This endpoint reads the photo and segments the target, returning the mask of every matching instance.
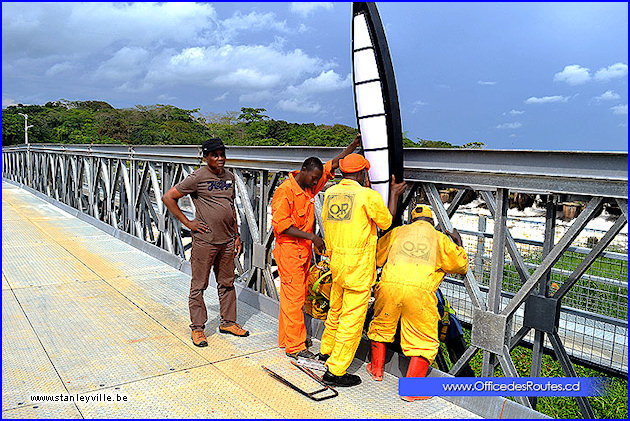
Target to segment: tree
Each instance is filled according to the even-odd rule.
[[[431,140],[419,139],[418,143],[419,147],[428,148],[455,148],[458,147],[448,142],[442,141],[435,141]]]
[[[472,141],[474,142],[469,142],[461,146],[461,148],[474,149],[482,149],[485,147],[485,143],[484,142]]]
[[[244,120],[247,124],[251,123],[255,121],[261,121],[269,118],[269,117],[261,113],[266,112],[266,108],[257,108],[241,107],[241,113],[238,117],[239,120]]]

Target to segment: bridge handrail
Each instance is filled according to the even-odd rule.
[[[628,152],[556,151],[456,149],[447,148],[406,148],[404,152],[405,162],[405,180],[462,186],[482,190],[493,190],[504,188],[514,191],[543,194],[553,193],[586,196],[601,196],[627,199],[628,166]],[[154,162],[184,163],[194,165],[200,162],[201,152],[199,146],[177,145],[140,145],[36,144],[29,144],[31,151],[71,154],[134,160],[150,160]],[[290,171],[296,169],[308,156],[317,156],[324,160],[330,159],[340,152],[342,148],[330,147],[274,146],[226,146],[227,165],[240,168],[273,171]],[[3,148],[4,152],[25,150],[25,144],[20,146]]]

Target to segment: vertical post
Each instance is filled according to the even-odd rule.
[[[550,252],[554,245],[556,222],[556,199],[555,195],[549,195],[549,199],[546,204],[546,217],[545,234],[541,260],[545,258]],[[532,357],[531,372],[531,377],[540,377],[542,368],[542,361],[545,333],[535,329]],[[538,295],[546,297],[548,294],[549,285],[551,277],[551,268],[540,278],[538,291]],[[533,409],[537,407],[537,397],[530,397],[529,399]]]
[[[483,279],[484,266],[483,257],[485,253],[485,241],[486,239],[484,235],[486,231],[487,219],[484,215],[478,215],[478,232],[482,233],[477,239],[477,246],[474,263],[475,263],[475,278],[481,283]]]
[[[30,144],[27,144],[27,171],[26,169],[27,175],[26,173],[27,179],[27,184],[31,187],[33,187],[32,182],[32,168],[31,161],[32,163],[31,152],[32,154]]]
[[[267,203],[268,191],[264,188],[269,175],[267,170],[261,170],[259,173],[259,179],[258,188],[259,194],[257,196],[256,206],[258,207],[258,219],[259,231],[261,235],[260,241],[264,243],[265,234],[267,231]],[[262,270],[258,270],[258,282],[260,287],[259,291],[263,294],[265,288],[264,275]]]
[[[501,188],[497,190],[497,207],[494,220],[494,229],[490,280],[488,296],[488,310],[496,314],[499,313],[500,306],[505,254],[506,234],[506,225],[508,201],[508,190]],[[493,375],[494,357],[490,352],[484,350],[482,370],[482,377],[490,377]]]
[[[252,255],[253,251],[253,241],[252,236],[250,231],[249,222],[246,217],[241,221],[248,229],[241,229],[241,238],[243,246],[244,264],[246,270],[250,269],[254,271]],[[249,177],[246,183],[246,188],[247,192],[246,196],[251,200],[253,196],[253,189],[252,184],[253,178]]]
[[[131,199],[134,200],[138,197],[138,163],[134,156],[134,149],[130,145],[128,150],[129,156],[130,188]],[[136,209],[136,203],[133,202],[128,205],[128,214],[130,221],[131,227],[131,233],[137,237],[141,237],[141,231],[139,228],[138,219]]]

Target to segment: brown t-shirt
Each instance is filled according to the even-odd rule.
[[[234,207],[235,189],[235,177],[230,171],[225,170],[221,177],[215,174],[205,165],[195,171],[175,186],[176,190],[185,195],[190,194],[196,209],[195,218],[206,223],[209,228],[207,233],[196,232],[192,233],[195,238],[208,243],[219,244],[224,244],[234,239],[235,233]]]

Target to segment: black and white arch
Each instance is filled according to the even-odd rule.
[[[353,67],[353,81],[356,115],[359,128],[362,135],[362,144],[365,157],[370,161],[371,167],[369,171],[371,187],[379,193],[387,206],[389,197],[389,181],[393,173],[398,183],[403,179],[403,156],[401,123],[397,92],[394,74],[386,38],[375,2],[354,2],[353,8],[352,43]]]

